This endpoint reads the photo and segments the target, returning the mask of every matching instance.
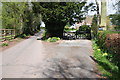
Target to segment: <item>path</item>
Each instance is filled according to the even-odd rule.
[[[28,39],[21,42],[15,46],[6,50],[2,53],[3,55],[3,63],[2,68],[3,78],[68,78],[97,78],[98,76],[96,72],[96,69],[97,71],[94,61],[89,57],[92,56],[92,52],[91,41],[87,40],[70,40],[72,41],[66,40],[59,41],[55,43],[53,43],[45,42],[40,40],[36,40],[37,36],[33,36]]]

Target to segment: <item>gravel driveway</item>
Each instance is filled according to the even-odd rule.
[[[94,61],[89,57],[92,56],[93,50],[92,51],[91,41],[89,40],[61,40],[57,42],[53,43],[41,41],[42,40],[37,40],[37,36],[33,36],[28,39],[21,42],[16,45],[15,46],[8,49],[3,52],[2,53],[3,62],[2,65],[2,73],[3,78],[98,78],[98,74],[96,71],[96,65]]]

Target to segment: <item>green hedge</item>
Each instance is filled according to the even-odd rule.
[[[98,66],[97,66],[101,74],[101,77],[105,77],[110,79],[108,80],[116,80],[114,79],[119,78],[119,73],[118,66],[116,64],[112,63],[111,63],[110,59],[107,58],[112,56],[112,55],[108,53],[102,51],[102,48],[101,50],[97,44],[96,44],[94,40],[91,42],[93,42],[94,56],[95,61],[98,63]]]
[[[97,44],[99,45],[101,49],[106,50],[107,48],[105,44],[106,36],[109,34],[113,34],[118,33],[120,32],[112,31],[101,31],[103,32],[98,32],[96,40]]]
[[[79,30],[82,31],[86,31],[92,29],[87,25],[83,25],[79,27]]]
[[[110,54],[112,56],[107,56],[107,58],[110,62],[116,64],[114,65],[118,66],[119,69],[118,74],[120,74],[120,37],[117,36],[120,36],[119,32],[120,34],[120,32],[112,31],[103,31],[98,33],[95,41],[96,43],[103,52],[106,53]]]

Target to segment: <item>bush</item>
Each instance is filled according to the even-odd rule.
[[[28,35],[25,34],[22,34],[18,37],[23,38],[24,38]]]
[[[102,75],[100,76],[105,76],[106,77],[111,79],[109,80],[115,80],[115,78],[119,78],[119,71],[118,67],[115,63],[111,63],[111,60],[110,60],[113,56],[110,54],[101,50],[97,44],[96,44],[94,40],[93,42],[94,56],[94,58],[93,58],[98,64],[99,71],[100,71]],[[109,59],[107,58],[110,57]]]
[[[53,38],[48,38],[47,41],[51,42],[55,42],[61,39],[58,37],[51,37]]]
[[[4,46],[8,46],[8,43],[2,43],[1,47],[2,46],[3,47]]]
[[[120,25],[118,26],[117,27],[116,25],[115,30],[120,30]]]
[[[76,30],[78,29],[70,28],[67,24],[64,28],[64,31],[67,32],[75,30]]]
[[[46,30],[45,30],[43,34],[42,33],[42,38],[40,39],[44,40],[48,40],[47,39],[49,36]]]
[[[120,51],[119,53],[120,49],[120,36],[119,32],[111,31],[102,31],[104,32],[99,32],[97,38],[96,37],[96,42],[100,49],[104,52],[106,52],[110,55],[112,56],[108,56],[107,59],[113,63],[118,66],[119,70],[118,74],[120,74]]]
[[[64,28],[65,30],[69,30],[70,29],[69,26],[66,25]]]
[[[103,49],[103,50],[108,50],[109,51],[109,47],[107,46],[108,45],[108,42],[113,41],[114,39],[115,43],[114,44],[116,43],[118,43],[117,41],[119,41],[119,40],[117,40],[118,39],[118,36],[120,36],[120,35],[118,35],[118,32],[115,32],[115,31],[103,31],[103,32],[99,32],[97,36],[97,41],[96,41],[98,45],[100,46],[101,49]],[[118,44],[115,45],[114,46],[118,46]],[[110,46],[110,47],[113,47],[113,46]],[[116,39],[115,36],[116,36]],[[110,43],[109,44],[110,45]],[[114,38],[113,37],[114,37]],[[110,39],[110,40],[109,39]],[[109,41],[108,41],[109,40]],[[113,44],[113,43],[112,43]]]
[[[116,34],[110,34],[106,35],[105,43],[105,47],[109,50],[116,54],[118,54],[119,58],[120,56],[120,52],[119,54],[120,48],[120,34],[114,33]]]
[[[87,25],[82,25],[84,26],[80,26],[79,29],[81,31],[85,31],[90,30],[90,27]]]
[[[98,20],[97,15],[94,15],[93,19],[92,20],[91,31],[92,29],[92,38],[95,38],[97,36],[98,28],[98,24],[97,26],[98,21],[96,20]]]

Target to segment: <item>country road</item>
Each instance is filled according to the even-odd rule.
[[[95,62],[89,57],[93,55],[93,52],[90,40],[61,40],[57,42],[53,43],[37,40],[37,36],[33,36],[28,39],[23,41],[12,47],[2,52],[2,73],[2,77],[5,78],[98,78],[98,73],[95,71],[97,70]]]

